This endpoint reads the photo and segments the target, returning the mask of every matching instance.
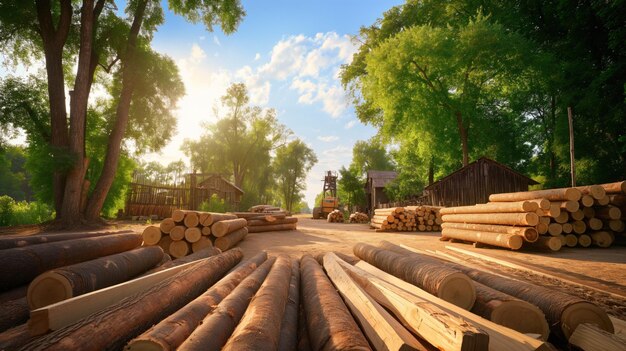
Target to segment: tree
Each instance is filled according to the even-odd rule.
[[[343,204],[347,205],[352,208],[356,206],[364,208],[366,206],[365,191],[364,184],[365,184],[360,171],[353,167],[346,168],[342,166],[339,171],[338,190],[338,195]]]
[[[295,206],[300,203],[302,196],[301,192],[307,188],[304,183],[307,173],[318,160],[315,154],[302,140],[297,139],[284,146],[277,149],[273,167],[276,174],[277,182],[282,197],[283,203],[287,211],[292,211]]]
[[[68,0],[36,0],[34,5],[21,2],[5,1],[0,2],[0,36],[5,48],[12,48],[11,57],[15,60],[26,60],[30,57],[43,55],[45,59],[50,117],[50,147],[70,154],[74,161],[67,171],[56,169],[54,175],[54,194],[57,219],[67,225],[74,225],[83,218],[93,220],[99,217],[106,195],[111,187],[120,156],[120,148],[133,107],[139,100],[134,99],[135,93],[153,73],[162,73],[169,77],[167,86],[155,88],[154,100],[161,100],[157,107],[152,103],[150,107],[170,109],[182,92],[177,70],[171,61],[161,59],[148,48],[152,34],[163,21],[163,12],[159,1],[135,0],[127,2],[126,19],[118,17],[116,4],[101,0],[84,0],[81,6]],[[119,86],[114,95],[115,107],[111,119],[112,128],[106,156],[99,179],[83,212],[80,206],[84,179],[88,163],[85,153],[85,129],[90,91],[95,80],[97,70],[103,73],[116,75]],[[244,13],[238,0],[219,0],[208,2],[185,2],[173,0],[168,3],[173,11],[194,22],[203,21],[209,31],[218,23],[224,32],[230,33],[235,30]],[[69,126],[66,107],[65,84],[66,78],[73,81],[69,104]],[[72,78],[65,73],[75,65]],[[152,60],[144,61],[149,56]]]
[[[388,153],[384,146],[378,138],[373,138],[365,142],[360,140],[355,143],[353,147],[353,156],[350,168],[358,172],[361,177],[365,175],[367,171],[372,170],[381,170],[379,171],[394,170],[394,165],[392,159]]]

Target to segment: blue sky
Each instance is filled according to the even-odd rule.
[[[180,101],[176,114],[178,118],[178,135],[158,154],[149,155],[147,159],[166,163],[183,158],[179,148],[185,138],[196,139],[203,131],[199,126],[202,121],[215,122],[213,108],[232,82],[245,82],[250,92],[252,103],[277,110],[279,120],[310,146],[318,156],[319,162],[308,175],[305,198],[311,207],[316,194],[321,191],[323,173],[327,170],[336,170],[350,163],[353,144],[358,140],[367,139],[375,134],[375,130],[358,122],[338,79],[340,65],[349,62],[357,47],[348,37],[357,33],[361,26],[373,24],[388,9],[403,2],[399,1],[356,0],[310,1],[243,1],[247,14],[236,33],[226,36],[216,27],[214,32],[209,32],[200,24],[194,25],[171,13],[166,11],[166,23],[158,29],[153,41],[153,48],[172,57],[179,67],[188,94]]]

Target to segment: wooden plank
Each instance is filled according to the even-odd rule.
[[[371,344],[375,350],[425,350],[418,340],[386,311],[356,284],[341,267],[338,262],[339,259],[333,253],[328,253],[324,258],[324,264],[327,274],[342,296],[354,316],[358,321]]]
[[[31,311],[30,315],[30,319],[28,323],[30,331],[33,335],[40,335],[45,333],[49,330],[57,330],[116,303],[120,300],[130,295],[144,291],[165,279],[206,260],[204,259],[177,266],[106,288],[63,301],[38,309]]]
[[[569,343],[585,351],[622,351],[626,350],[626,339],[622,338],[619,336],[605,331],[599,328],[595,324],[581,323],[576,329],[569,339]]]
[[[440,350],[488,350],[489,336],[472,324],[461,318],[449,314],[427,301],[411,295],[401,290],[391,290],[377,279],[369,279],[354,272],[349,264],[337,258],[337,262],[348,272],[352,279],[360,285],[374,300],[393,312],[409,329]]]
[[[626,298],[626,293],[611,289],[611,291],[605,290],[606,289],[589,285],[587,281],[583,282],[573,278],[568,278],[555,275],[541,268],[535,266],[531,267],[486,255],[475,252],[452,246],[447,245],[446,248],[460,253],[490,262],[499,264],[503,266],[536,274],[547,278],[560,280],[569,284],[586,288],[610,295],[612,297],[622,299]]]
[[[489,351],[541,350],[549,351],[553,349],[543,342],[510,329],[494,323],[430,294],[409,283],[408,283],[373,266],[364,261],[359,261],[353,268],[356,273],[367,276],[370,279],[378,279],[390,289],[397,291],[403,290],[419,298],[430,302],[450,314],[466,320],[480,326],[483,330],[489,334]]]
[[[609,315],[609,317],[614,327],[614,333],[619,336],[623,338],[626,338],[626,321],[625,321],[614,316]]]

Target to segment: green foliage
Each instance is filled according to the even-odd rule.
[[[358,170],[354,167],[347,168],[343,167],[339,170],[338,189],[338,197],[340,198],[343,205],[347,205],[351,209],[356,207],[365,208],[366,204],[365,191],[365,181]]]
[[[26,200],[32,200],[33,195],[29,184],[30,175],[25,170],[24,165],[27,157],[24,147],[7,145],[6,147],[0,146],[0,194],[7,195],[19,201]]]
[[[299,204],[303,197],[302,191],[307,187],[304,182],[308,171],[317,163],[317,158],[313,150],[308,147],[303,141],[297,139],[284,146],[281,147],[276,150],[276,156],[273,162],[273,166],[277,181],[277,185],[280,193],[283,205],[287,211],[293,211],[295,206]]]
[[[231,211],[229,204],[224,202],[224,200],[219,198],[216,194],[213,194],[209,200],[204,202],[200,204],[200,211],[215,212],[222,213],[226,212]]]
[[[355,143],[353,147],[353,156],[350,168],[358,172],[360,176],[364,176],[367,171],[374,170],[385,171],[390,170],[394,170],[395,166],[383,143],[377,138],[375,137],[367,141],[362,141],[360,140]]]
[[[54,219],[54,213],[51,207],[43,203],[36,201],[31,202],[23,201],[17,202],[7,195],[2,195],[0,198],[0,226],[8,226],[28,224],[36,224],[48,221]]]

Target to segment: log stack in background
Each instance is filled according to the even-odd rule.
[[[525,242],[537,248],[557,251],[564,247],[588,247],[592,245],[599,247],[610,247],[616,239],[626,238],[625,222],[626,204],[626,181],[616,183],[512,193],[491,194],[489,203],[472,206],[453,207],[442,209],[444,223],[442,227],[442,239],[454,239],[515,249],[519,249]]]
[[[275,231],[286,231],[295,230],[297,226],[297,217],[291,217],[290,213],[274,206],[268,205],[258,205],[250,208],[248,212],[229,212],[232,214],[247,221],[248,233],[255,233]]]
[[[231,214],[217,213],[194,211],[175,210],[170,218],[164,219],[159,226],[148,226],[143,230],[144,246],[159,245],[168,254],[175,258],[183,257],[206,248],[214,246],[224,251],[233,247],[247,235],[247,221],[240,219],[235,215]]]
[[[370,222],[370,226],[374,228],[378,231],[438,231],[442,222],[440,211],[440,207],[428,206],[409,206],[405,207],[398,207],[379,209],[375,209],[375,213]]]
[[[328,214],[327,221],[327,222],[332,223],[343,223],[345,222],[343,212],[337,209],[336,209],[334,210]]]
[[[355,213],[350,214],[349,218],[349,222],[352,223],[357,223],[364,224],[369,223],[370,220],[368,215],[364,213],[359,212],[355,212]]]

